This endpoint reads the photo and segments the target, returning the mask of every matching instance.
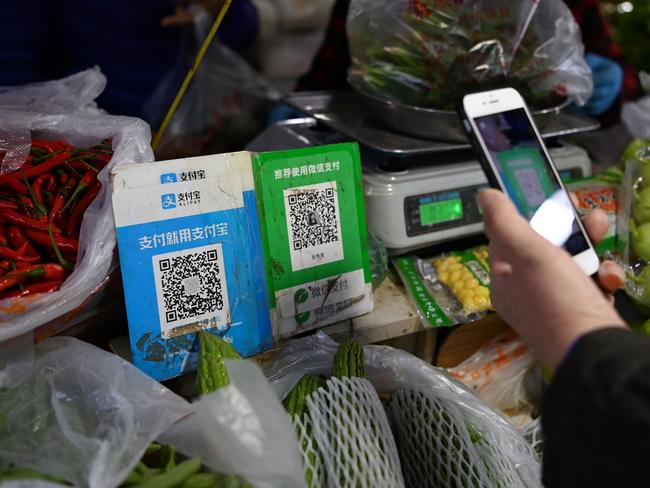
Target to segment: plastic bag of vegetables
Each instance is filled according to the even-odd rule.
[[[506,83],[519,89],[532,107],[539,108],[553,106],[566,97],[581,105],[590,97],[592,89],[591,71],[584,60],[580,31],[567,6],[560,0],[524,0],[517,2],[502,0],[352,0],[348,16],[347,26],[352,62],[349,74],[350,83],[359,90],[407,105],[452,110],[459,95],[467,91],[485,89]]]
[[[622,185],[621,198],[617,220],[618,250],[619,257],[628,277],[625,284],[625,289],[645,316],[650,317],[650,268],[648,264],[650,260],[650,145],[648,141],[639,140],[631,145],[625,153],[625,172]]]
[[[366,376],[385,402],[397,444],[405,486],[432,486],[440,487],[463,486],[474,487],[541,486],[539,460],[532,448],[515,428],[493,411],[470,391],[443,371],[428,364],[406,352],[383,346],[364,346]],[[305,374],[320,375],[327,374],[334,359],[338,344],[321,332],[306,338],[292,341],[285,350],[281,358],[264,371],[279,396],[283,397]],[[355,452],[339,452],[341,457],[354,456]],[[362,483],[358,486],[373,486]],[[309,397],[306,404],[311,407]]]
[[[97,109],[93,100],[104,88],[107,81],[98,69],[91,69],[65,79],[10,89],[0,88],[0,156],[0,202],[0,241],[2,245],[0,299],[0,342],[40,327],[39,336],[51,335],[71,325],[75,315],[89,310],[98,301],[112,269],[115,239],[108,175],[114,166],[152,161],[149,126],[139,119],[106,115]],[[44,277],[49,288],[35,287],[37,279]],[[13,293],[7,287],[18,280]],[[35,292],[22,297],[24,290]]]
[[[23,375],[6,364],[0,376],[8,372],[9,386],[0,392],[0,484],[8,479],[19,485],[20,478],[44,483],[51,478],[77,486],[98,487],[161,486],[231,488],[299,488],[305,485],[296,439],[288,416],[257,366],[245,360],[227,360],[238,356],[233,348],[216,336],[202,333],[198,387],[201,398],[190,404],[119,357],[72,338],[52,338],[34,347],[34,362],[29,366],[29,343],[9,350],[7,343],[0,345],[0,358],[7,350],[23,368]],[[165,445],[152,443],[156,438]]]
[[[75,485],[100,488],[117,486],[135,466],[148,445],[175,422],[191,412],[191,405],[119,357],[75,339],[61,337],[47,340],[35,346],[32,364],[24,359],[22,374],[12,373],[7,388],[0,390],[0,469],[12,465],[62,479]],[[8,346],[4,343],[0,348],[0,357]]]

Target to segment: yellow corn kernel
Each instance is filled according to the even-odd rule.
[[[447,271],[440,271],[442,272],[438,272],[438,277],[441,282],[446,283],[448,282],[449,278],[449,272]]]
[[[462,303],[463,303],[468,299],[474,298],[471,290],[463,289],[462,289],[458,291],[457,296],[458,300]]]
[[[476,305],[473,299],[469,298],[461,302],[462,304],[464,309],[470,312],[472,312],[476,311]]]
[[[451,271],[450,276],[451,277],[449,277],[452,282],[454,282],[458,281],[461,276],[461,271],[459,270],[453,270],[455,271]]]
[[[470,277],[465,279],[464,283],[466,288],[471,290],[477,288],[479,285],[478,281],[473,277]]]
[[[488,298],[484,297],[475,297],[473,300],[478,310],[485,310],[489,308],[490,308],[490,302]]]
[[[489,298],[490,294],[489,290],[487,287],[483,286],[478,286],[474,291],[474,296],[477,297],[485,298]]]

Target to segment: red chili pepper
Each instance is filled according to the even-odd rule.
[[[0,290],[5,290],[29,278],[44,278],[52,280],[64,279],[65,273],[60,265],[52,264],[42,264],[27,267],[25,268],[12,270],[0,278]]]
[[[82,171],[89,170],[93,171],[98,174],[99,170],[95,166],[88,162],[84,159],[78,160],[70,160],[69,162],[69,166],[74,169]]]
[[[70,149],[73,147],[66,142],[59,140],[50,140],[32,139],[31,144],[32,148],[42,149],[49,152],[54,152],[59,151],[65,149]]]
[[[26,257],[33,258],[40,260],[41,256],[34,248],[29,241],[26,241],[16,249],[16,252],[21,255]]]
[[[52,207],[49,214],[49,221],[53,222],[54,218],[61,212],[68,199],[76,186],[77,182],[76,178],[70,177],[66,182],[57,195],[53,202]]]
[[[20,214],[10,209],[0,209],[0,220],[23,228],[47,232],[48,225],[47,222],[40,221]],[[53,234],[59,234],[62,232],[53,226]]]
[[[60,185],[64,185],[69,180],[70,176],[65,172],[59,168],[56,171]]]
[[[54,235],[52,229],[51,223],[48,227],[48,232],[51,243],[52,248],[55,255],[57,259],[63,268],[70,271],[74,268],[74,264],[66,260],[63,256],[58,246]]]
[[[30,194],[28,190],[24,183],[14,178],[8,178],[0,182],[1,185],[7,186],[19,194],[26,195]],[[7,175],[2,175],[5,176]]]
[[[55,177],[50,173],[46,173],[38,176],[31,186],[38,202],[42,205],[44,204],[42,193],[43,184],[47,189],[55,187],[56,183]]]
[[[79,181],[77,186],[65,205],[61,210],[62,212],[68,208],[77,199],[78,195],[82,192],[95,181],[96,181],[97,173],[90,170],[88,170]]]
[[[14,226],[9,226],[7,230],[7,240],[9,244],[13,249],[17,249],[21,246],[28,241],[25,235],[20,227]]]
[[[8,174],[0,175],[0,182],[5,182],[5,181],[18,178],[31,178],[50,171],[63,163],[71,157],[71,153],[69,151],[65,151],[52,157],[45,162],[25,169],[21,169],[20,171]]]
[[[70,237],[55,236],[55,242],[61,253],[68,258],[72,258],[76,257],[78,250],[78,240]],[[37,244],[44,247],[51,248],[52,246],[48,232],[40,232],[32,230],[26,230],[25,233],[28,239]]]
[[[101,183],[97,182],[92,186],[91,186],[87,193],[82,196],[72,211],[66,227],[66,234],[71,235],[79,230],[84,213],[100,191],[101,187]]]
[[[17,270],[12,271],[7,274],[11,276],[16,275],[24,275],[24,277],[47,280],[57,280],[66,278],[66,273],[61,265],[54,263],[45,263],[41,264],[36,264]]]
[[[4,274],[10,270],[11,270],[11,262],[8,260],[4,260],[0,261],[0,274]]]
[[[46,293],[50,293],[58,290],[63,283],[62,279],[57,281],[47,281],[39,283],[35,283],[24,286],[22,290],[17,290],[6,293],[2,298],[16,298],[38,294]]]
[[[17,207],[19,206],[15,203],[10,201],[4,200],[0,200],[0,208],[15,209],[19,208]]]
[[[41,256],[35,255],[37,256],[28,256],[21,254],[17,251],[11,249],[11,248],[4,246],[0,246],[0,257],[6,259],[17,261],[35,262],[39,260]]]

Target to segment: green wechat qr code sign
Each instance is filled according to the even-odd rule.
[[[362,182],[358,146],[352,143],[254,154],[254,172],[268,280],[275,291],[310,283],[325,278],[363,269],[366,284],[370,279]],[[299,292],[293,296],[297,304],[307,299]],[[275,306],[275,298],[271,292],[270,300]]]

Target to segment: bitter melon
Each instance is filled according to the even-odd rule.
[[[241,357],[231,344],[221,338],[205,332],[199,332],[199,361],[197,370],[196,383],[197,391],[199,395],[207,394],[225,386],[230,382],[227,370],[223,361],[225,359],[240,359]]]
[[[340,378],[345,377],[356,377],[365,378],[365,357],[363,347],[353,337],[343,342],[339,347],[334,357],[332,368],[332,376]]]

